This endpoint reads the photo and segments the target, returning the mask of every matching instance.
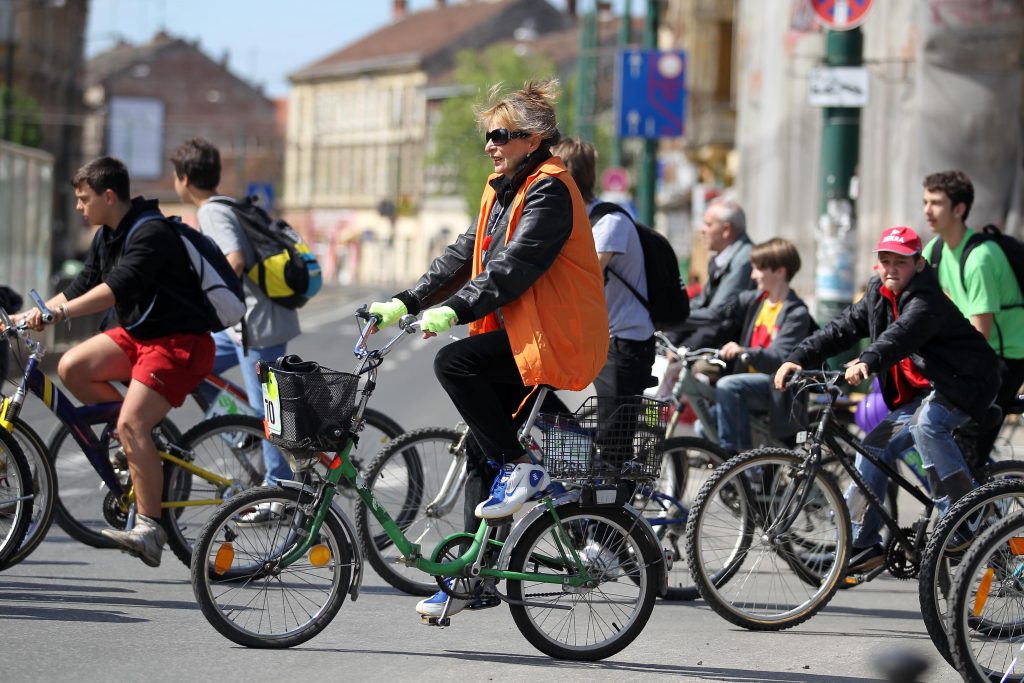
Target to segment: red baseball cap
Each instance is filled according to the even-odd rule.
[[[904,226],[897,226],[884,230],[873,252],[890,252],[905,255],[914,255],[922,252],[922,243],[919,236],[912,228]]]

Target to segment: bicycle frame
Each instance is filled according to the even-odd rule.
[[[319,461],[326,466],[327,474],[317,489],[312,506],[312,520],[299,536],[302,540],[280,560],[280,566],[287,567],[301,558],[314,544],[319,530],[331,509],[331,502],[342,479],[348,481],[380,524],[385,533],[405,559],[406,564],[434,576],[462,576],[468,570],[474,576],[511,580],[527,580],[579,588],[593,581],[563,528],[551,495],[545,496],[540,503],[555,520],[555,542],[560,558],[538,557],[538,562],[551,566],[575,567],[576,573],[568,578],[558,575],[509,571],[482,566],[483,554],[480,550],[487,546],[501,547],[503,543],[489,538],[493,528],[483,519],[475,534],[461,533],[453,534],[441,541],[441,545],[460,539],[470,540],[470,546],[457,558],[448,562],[437,562],[423,557],[420,545],[409,540],[388,512],[380,505],[351,461],[350,456],[353,441],[350,433],[346,439],[344,448],[332,457],[320,453]],[[402,320],[402,330],[380,349],[367,352],[366,337],[373,323],[373,318],[364,327],[353,351],[362,362],[357,374],[366,374],[367,378],[353,422],[358,422],[376,383],[376,370],[384,356],[401,337],[415,331],[416,324],[410,315]],[[539,410],[539,400],[520,433],[528,434]]]

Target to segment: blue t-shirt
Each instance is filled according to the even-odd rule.
[[[625,215],[612,211],[593,224],[593,233],[597,253],[613,253],[606,270],[613,270],[646,298],[647,288],[642,249],[636,227]],[[648,340],[655,332],[647,309],[616,275],[606,272],[605,294],[609,318],[610,336],[637,341]],[[594,200],[587,209],[592,209],[598,200]]]

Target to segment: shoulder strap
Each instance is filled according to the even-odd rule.
[[[154,210],[144,211],[144,212],[138,216],[136,220],[129,229],[125,237],[125,246],[127,246],[128,241],[131,237],[144,223],[155,220],[167,222],[171,220],[159,212]]]
[[[975,247],[988,239],[983,233],[974,233],[968,240],[964,247],[960,260],[960,275],[962,287],[966,292],[965,267],[968,257]]]
[[[592,223],[595,223],[602,218],[612,213],[620,213],[626,217],[633,225],[639,237],[640,228],[632,218],[628,211],[619,205],[612,202],[600,202],[593,207],[589,215]],[[606,271],[613,275],[633,294],[649,313],[651,312],[651,306],[649,300],[640,294],[638,290],[629,283],[611,267],[607,266]],[[642,248],[641,243],[641,254],[643,257]],[[646,260],[644,266],[646,273]]]

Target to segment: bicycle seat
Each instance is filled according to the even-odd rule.
[[[1012,414],[1020,414],[1024,413],[1024,395],[1016,395],[1005,408],[1005,412],[1007,415]]]
[[[301,357],[296,354],[289,354],[278,359],[278,364],[281,370],[294,373],[304,374],[316,372],[320,369],[320,365],[314,361],[304,361]]]

